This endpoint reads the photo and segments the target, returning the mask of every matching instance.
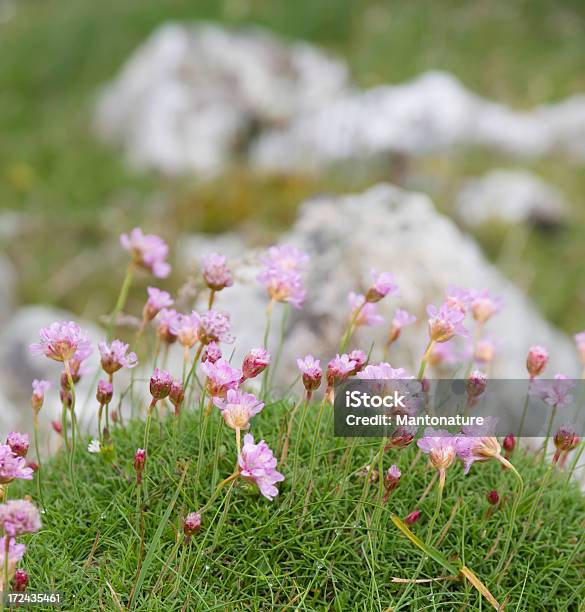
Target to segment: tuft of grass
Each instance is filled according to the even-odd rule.
[[[173,416],[162,416],[152,424],[145,482],[147,493],[143,499],[143,552],[137,515],[133,454],[142,443],[144,423],[136,420],[115,426],[112,435],[117,454],[113,464],[85,451],[82,444],[75,458],[79,495],[77,499],[66,477],[66,457],[60,453],[44,465],[45,510],[42,530],[30,538],[24,563],[30,575],[30,589],[64,592],[66,610],[126,610],[133,596],[135,610],[397,610],[449,609],[484,610],[490,607],[469,583],[443,579],[423,584],[394,584],[392,578],[445,578],[445,571],[433,559],[426,559],[417,574],[422,555],[391,522],[392,514],[402,517],[419,507],[423,516],[410,528],[423,539],[435,504],[435,488],[420,502],[433,474],[424,457],[418,457],[415,446],[383,455],[384,470],[395,462],[403,472],[402,480],[385,507],[379,504],[379,483],[372,483],[365,495],[361,468],[370,463],[380,447],[380,439],[345,439],[333,437],[331,413],[316,428],[318,405],[308,406],[304,434],[299,436],[300,413],[295,423],[288,459],[281,469],[286,478],[272,504],[243,482],[225,488],[203,516],[202,531],[188,543],[183,542],[182,518],[206,504],[219,481],[233,472],[236,453],[233,432],[226,427],[215,409],[206,420],[200,410],[184,410],[178,428]],[[475,465],[467,478],[458,464],[449,469],[442,507],[434,530],[435,545],[449,561],[460,560],[478,576],[499,602],[508,601],[507,610],[573,611],[585,597],[583,531],[585,523],[585,500],[575,484],[567,485],[563,476],[553,477],[541,496],[532,524],[526,522],[547,469],[529,453],[516,452],[512,460],[525,479],[525,494],[520,503],[510,555],[498,572],[516,484],[513,476],[494,461]],[[264,438],[277,455],[292,404],[277,400],[253,419],[255,441]],[[502,502],[488,518],[486,493],[497,488]],[[19,483],[10,494],[36,494],[34,483]],[[294,479],[295,449],[298,440],[300,453]],[[314,444],[315,468],[309,469]],[[140,574],[140,587],[132,593]],[[144,560],[138,572],[139,555]]]

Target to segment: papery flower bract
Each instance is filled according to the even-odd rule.
[[[402,329],[407,326],[411,325],[416,322],[416,316],[408,312],[408,311],[397,308],[394,313],[388,338],[388,342],[391,343],[397,340],[400,335]]]
[[[71,360],[79,349],[91,350],[87,332],[83,331],[74,321],[62,321],[53,323],[47,327],[41,328],[39,332],[40,342],[31,344],[29,349],[33,355],[42,354],[56,361],[62,362]]]
[[[87,449],[89,453],[93,454],[97,454],[101,453],[101,444],[99,440],[94,438],[89,443]]]
[[[478,370],[474,370],[469,376],[466,381],[466,390],[469,404],[473,404],[484,392],[487,385],[487,375]]]
[[[307,355],[303,359],[297,358],[297,365],[302,375],[303,385],[308,392],[311,392],[319,388],[322,378],[322,370],[320,366],[320,361],[315,359],[312,355]]]
[[[549,359],[548,351],[543,346],[532,346],[528,352],[526,362],[526,368],[531,378],[534,378],[540,375],[545,369]]]
[[[442,470],[446,470],[453,462],[457,453],[457,437],[453,436],[446,430],[437,430],[427,427],[424,432],[424,436],[417,441],[417,445],[423,452],[429,456],[429,462],[435,469]]]
[[[241,477],[255,484],[259,489],[262,495],[271,500],[279,493],[275,483],[284,481],[284,476],[276,470],[277,460],[263,439],[258,444],[254,444],[254,437],[250,434],[244,435],[244,443],[238,458],[238,463]]]
[[[169,248],[165,241],[157,235],[151,234],[144,234],[140,228],[134,228],[129,235],[123,233],[120,237],[121,246],[130,253],[134,264],[151,271],[154,276],[161,278],[167,277],[171,269],[170,265],[165,261],[169,252]]]
[[[183,347],[192,348],[196,343],[198,339],[198,329],[200,321],[200,316],[196,311],[192,311],[191,314],[178,314],[176,321],[176,335],[179,342]]]
[[[219,291],[233,284],[232,276],[227,264],[227,260],[225,256],[215,252],[204,255],[201,259],[202,267],[202,273],[207,286],[214,291]]]
[[[386,451],[393,448],[398,449],[404,449],[412,443],[417,432],[416,426],[408,425],[401,425],[396,428],[391,435],[385,449]]]
[[[26,462],[23,457],[15,455],[11,447],[7,444],[0,445],[0,484],[6,484],[15,479],[32,480],[33,470],[26,466]]]
[[[213,399],[214,404],[219,408],[226,423],[231,429],[248,429],[250,424],[249,422],[252,417],[260,412],[264,408],[264,403],[258,400],[255,395],[232,389],[228,389],[225,398],[215,397]]]
[[[583,331],[574,335],[574,339],[581,363],[585,366],[585,331]]]
[[[176,341],[177,337],[180,316],[175,309],[165,308],[160,310],[157,316],[158,327],[157,328],[157,333],[160,339],[168,344],[172,344]]]
[[[0,525],[8,536],[14,537],[28,533],[33,533],[37,531],[41,528],[41,523],[39,511],[32,503],[25,499],[20,499],[16,500],[10,500],[0,505]]]
[[[373,283],[366,293],[365,298],[367,302],[372,303],[378,302],[388,295],[395,295],[398,291],[398,286],[395,282],[394,275],[390,273],[382,272],[384,273],[376,273],[373,269],[372,271]]]
[[[197,333],[199,341],[206,345],[212,342],[217,342],[221,341],[227,343],[232,343],[234,339],[230,333],[230,317],[229,313],[213,310],[209,310],[200,316]]]
[[[434,305],[427,305],[427,313],[429,317],[428,324],[429,337],[433,342],[441,343],[446,342],[456,335],[467,337],[468,333],[462,322],[465,318],[465,314],[455,307],[450,306],[446,303],[443,303],[438,310]]]
[[[188,537],[195,535],[200,531],[202,520],[201,514],[198,512],[192,512],[188,514],[183,523],[183,531],[185,536]]]
[[[254,378],[264,371],[266,367],[270,364],[271,356],[267,350],[263,348],[253,348],[248,352],[244,358],[242,366],[243,378],[248,379]]]
[[[154,400],[158,400],[166,398],[169,394],[173,379],[169,373],[156,367],[150,379],[150,392]]]
[[[222,357],[222,353],[219,346],[216,342],[212,342],[205,346],[202,356],[202,362],[209,361],[213,363],[217,362]]]
[[[49,381],[43,380],[34,379],[32,383],[33,392],[31,398],[31,404],[34,410],[38,412],[41,408],[44,402],[45,393],[50,389],[51,385]]]
[[[484,290],[472,292],[471,307],[471,311],[474,319],[480,323],[484,323],[488,320],[501,309],[502,301],[500,297],[491,297],[487,289],[482,289]]]
[[[573,397],[570,393],[575,385],[573,381],[561,374],[556,374],[554,380],[535,380],[530,387],[529,392],[532,396],[539,398],[551,407],[560,408],[568,406],[572,402]]]
[[[337,354],[328,364],[326,372],[327,386],[332,387],[336,382],[340,382],[344,380],[354,372],[356,366],[356,362],[350,359],[348,354],[341,355]]]
[[[366,302],[366,299],[364,295],[350,292],[348,296],[348,301],[351,308],[351,313],[350,318],[354,321],[354,325],[359,326],[374,326],[382,324],[384,322],[384,318],[377,312],[377,307],[374,303]]]
[[[162,309],[171,307],[174,302],[169,293],[154,287],[149,286],[147,289],[148,298],[143,309],[143,318],[147,321],[151,321]]]
[[[213,397],[225,397],[229,389],[236,389],[242,377],[242,371],[231,366],[223,357],[214,363],[207,361],[202,363],[201,368],[207,377],[206,387],[209,394]]]
[[[111,402],[113,395],[113,384],[108,381],[103,380],[99,380],[97,386],[96,395],[96,399],[99,404],[103,406],[107,405]]]
[[[109,344],[104,341],[97,343],[101,358],[101,365],[105,373],[112,374],[124,367],[130,369],[135,367],[138,363],[137,357],[134,352],[128,352],[129,346],[116,338]]]
[[[554,437],[554,442],[555,446],[558,451],[569,451],[574,449],[579,443],[579,438],[576,433],[574,427],[568,424],[565,424],[558,429]]]
[[[447,306],[460,310],[464,314],[466,314],[469,305],[472,299],[472,293],[470,290],[458,287],[453,285],[449,285],[445,293]]]
[[[306,291],[303,285],[300,274],[295,270],[284,270],[276,268],[268,268],[258,274],[257,280],[265,286],[268,292],[270,299],[278,302],[289,303],[296,308],[301,308],[306,296]]]
[[[7,435],[6,443],[11,449],[14,454],[18,457],[26,457],[29,448],[30,442],[28,434],[23,434],[16,432],[12,432]]]

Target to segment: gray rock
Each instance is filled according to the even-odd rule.
[[[498,221],[512,224],[526,222],[534,222],[555,225],[566,220],[567,204],[562,194],[553,186],[547,183],[534,174],[524,170],[507,170],[497,169],[479,178],[467,181],[462,187],[457,196],[457,214],[465,224],[472,227],[477,226],[489,221]]]
[[[12,264],[8,258],[0,254],[0,323],[5,321],[14,307],[16,288],[16,273]]]

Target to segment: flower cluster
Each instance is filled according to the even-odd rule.
[[[134,264],[149,271],[155,276],[160,278],[164,278],[168,276],[171,270],[170,266],[166,261],[169,252],[169,248],[165,241],[156,235],[148,234],[144,234],[140,228],[135,228],[128,234],[122,234],[120,237],[120,242],[123,248],[130,253]]]
[[[309,259],[307,254],[292,246],[272,246],[261,260],[263,268],[257,277],[258,281],[266,287],[271,302],[275,301],[289,303],[296,308],[300,308],[305,300],[306,294],[300,272],[306,265]]]

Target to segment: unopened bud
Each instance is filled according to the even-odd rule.
[[[526,363],[527,370],[531,378],[538,376],[545,370],[549,358],[547,350],[540,346],[533,346],[528,351]]]
[[[28,574],[25,570],[21,569],[17,569],[14,574],[12,581],[12,588],[14,592],[23,592],[26,590],[29,580]]]
[[[146,450],[139,448],[135,451],[134,462],[134,469],[136,473],[137,481],[136,479],[137,484],[141,484],[142,478],[142,472],[143,472],[146,460]]]
[[[53,420],[51,423],[53,429],[57,434],[61,435],[63,430],[62,431],[62,426],[60,422]]]
[[[489,503],[494,506],[498,504],[500,499],[499,496],[498,492],[495,490],[491,490],[486,496]]]
[[[97,401],[101,405],[107,405],[111,402],[113,394],[113,386],[110,382],[103,380],[99,380],[97,387],[96,396]]]
[[[248,353],[243,360],[242,369],[244,379],[250,379],[259,375],[270,363],[270,354],[264,348],[254,348]]]
[[[29,441],[29,436],[26,434],[21,434],[16,432],[12,432],[7,435],[6,443],[11,449],[14,454],[19,457],[25,457],[28,451],[30,442]]]
[[[502,444],[504,449],[507,453],[511,453],[515,449],[516,443],[516,439],[514,435],[515,434],[509,433],[510,434],[506,435],[504,439]]]
[[[197,512],[192,512],[188,514],[184,521],[183,528],[184,533],[187,538],[197,534],[200,531],[202,519],[201,518],[201,514]]]
[[[171,385],[169,394],[169,398],[175,407],[175,412],[177,415],[180,411],[181,406],[184,400],[185,395],[183,386],[181,380],[174,379]]]
[[[411,525],[418,521],[420,517],[421,513],[418,509],[409,514],[409,515],[405,517],[404,521],[407,525]]]

